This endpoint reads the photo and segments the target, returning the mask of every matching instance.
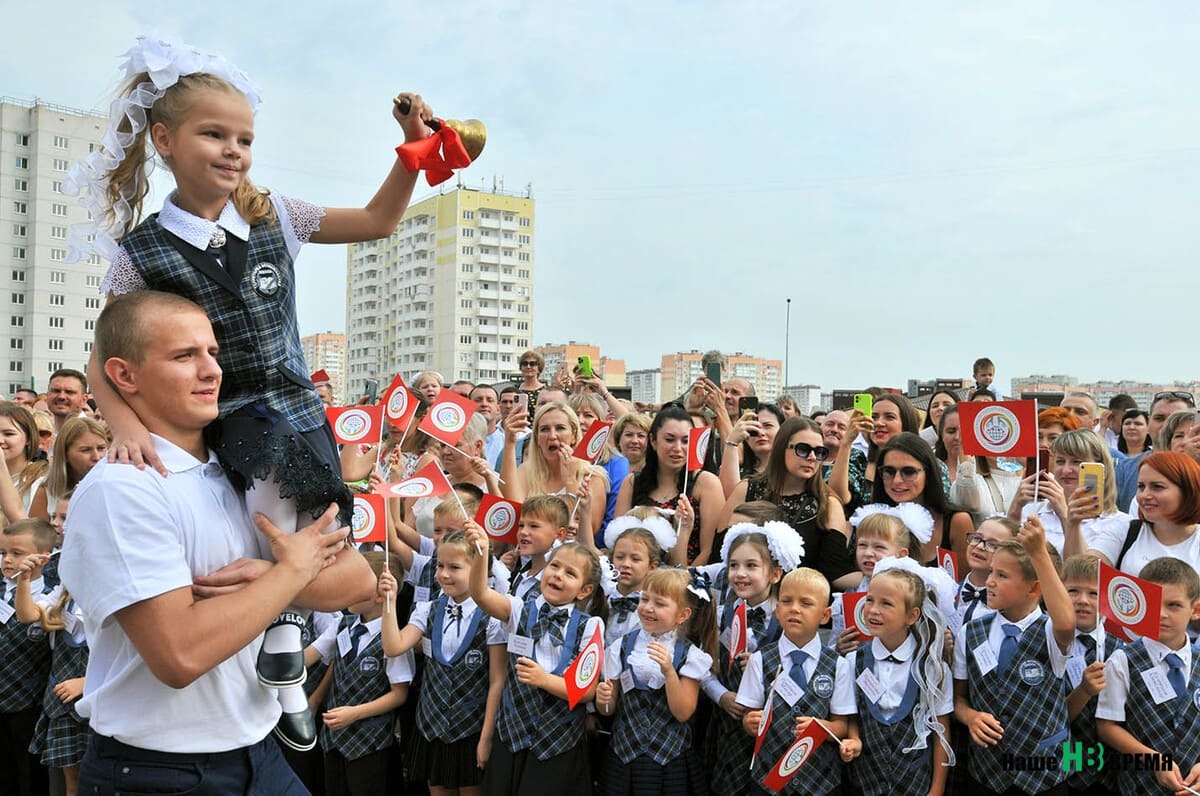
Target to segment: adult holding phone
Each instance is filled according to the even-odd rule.
[[[766,466],[777,432],[786,419],[781,408],[771,403],[758,404],[756,398],[743,398],[739,405],[739,416],[725,441],[730,450],[725,452],[721,462],[720,477],[724,493],[728,497],[743,479],[762,473]]]

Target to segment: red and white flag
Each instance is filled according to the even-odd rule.
[[[573,451],[573,456],[594,464],[600,456],[611,433],[613,423],[594,421],[581,441]]]
[[[756,736],[754,748],[751,761],[751,769],[752,769],[765,739],[772,717],[772,707],[774,696],[774,683],[768,693],[762,713]]]
[[[396,483],[379,484],[376,488],[376,492],[386,497],[395,498],[418,498],[442,495],[448,493],[452,490],[452,486],[436,462],[431,462],[407,479]]]
[[[592,634],[575,659],[564,672],[564,678],[569,708],[573,710],[587,691],[599,680],[604,659],[603,638],[599,624],[597,624]]]
[[[762,781],[762,786],[774,793],[780,793],[794,777],[798,771],[813,755],[819,746],[828,738],[838,741],[835,735],[818,719],[812,719],[806,728],[773,766]]]
[[[389,386],[382,395],[381,402],[384,409],[385,416],[390,424],[406,430],[419,404],[419,400],[407,387],[401,376],[397,374]]]
[[[962,402],[958,404],[960,420],[963,452],[968,455],[1018,457],[1037,457],[1038,451],[1037,401],[1029,401],[977,402]]]
[[[493,541],[503,542],[513,544],[517,543],[517,532],[521,508],[521,503],[485,494],[482,498],[479,508],[474,518],[476,523],[481,526]]]
[[[1108,621],[1104,624],[1107,630],[1132,642],[1139,636],[1158,640],[1160,632],[1159,626],[1162,597],[1162,585],[1149,582],[1124,573],[1101,562],[1099,576],[1099,611]]]
[[[337,443],[341,445],[359,443],[373,445],[382,442],[383,426],[382,420],[383,410],[382,406],[352,406],[350,407],[326,407],[326,414]]]
[[[378,494],[366,494],[364,495],[355,495],[351,525],[352,541],[357,544],[372,542],[384,542],[386,538],[386,505],[385,498]]]
[[[729,646],[731,667],[734,660],[739,655],[747,650],[748,645],[747,604],[743,601],[734,610],[730,627]]]
[[[950,575],[956,584],[960,582],[958,571],[957,557],[952,550],[938,546],[937,551],[937,559],[940,567]]]
[[[869,630],[864,616],[866,592],[847,592],[842,595],[843,614],[846,629],[858,629],[860,641],[869,640],[873,637]]]
[[[689,472],[702,469],[711,439],[712,429],[708,427],[698,428],[689,429],[687,468]]]
[[[419,430],[426,433],[442,442],[452,446],[456,445],[468,422],[477,410],[477,405],[472,401],[448,389],[443,388],[419,425]]]

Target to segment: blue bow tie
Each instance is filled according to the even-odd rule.
[[[626,621],[630,614],[636,612],[639,602],[639,598],[630,596],[631,597],[619,597],[611,600],[610,606],[616,618],[616,623],[622,623]]]
[[[986,599],[986,587],[975,587],[968,581],[964,582],[960,596],[961,602],[973,602]]]
[[[570,612],[566,609],[554,609],[548,604],[544,604],[541,610],[533,631],[534,640],[545,637],[548,632],[553,646],[563,646],[565,639],[565,627]]]

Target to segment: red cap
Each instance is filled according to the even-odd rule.
[[[315,386],[318,386],[331,384],[331,379],[326,370],[321,369],[311,374],[311,380]]]

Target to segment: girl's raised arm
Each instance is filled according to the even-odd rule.
[[[481,527],[473,521],[468,521],[465,525],[465,533],[468,544],[471,564],[470,581],[470,594],[477,604],[489,615],[506,624],[511,618],[512,606],[508,598],[488,586],[488,573],[490,557],[486,552],[482,555],[476,554],[476,550],[488,551],[489,547],[489,539]]]

